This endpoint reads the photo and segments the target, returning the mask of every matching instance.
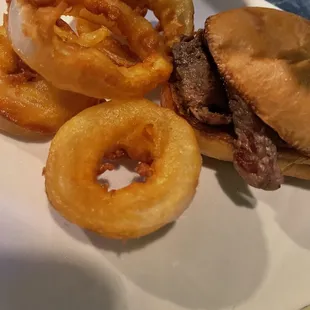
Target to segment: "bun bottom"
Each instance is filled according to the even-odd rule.
[[[196,136],[202,155],[219,160],[233,162],[233,138],[229,133],[215,129],[210,127],[210,130],[200,130],[194,129]],[[282,171],[283,175],[306,180],[310,180],[310,158],[306,157],[291,149],[278,149],[278,163]],[[172,96],[171,89],[169,84],[165,84],[162,89],[160,106],[171,109],[178,113]]]

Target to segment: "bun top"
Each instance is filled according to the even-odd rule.
[[[229,92],[239,96],[250,105],[256,114],[279,134],[282,139],[305,154],[310,156],[310,21],[293,14],[273,9],[251,7],[227,11],[208,18],[206,22],[205,34],[210,50],[219,70],[227,85]]]

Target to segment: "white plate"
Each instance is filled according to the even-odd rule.
[[[48,149],[48,144],[35,144],[18,141],[0,135],[0,198],[0,310],[7,310],[83,310],[141,310],[170,310],[193,309],[222,310],[226,309],[245,310],[296,310],[310,303],[310,183],[292,180],[279,191],[270,193],[248,188],[237,175],[231,165],[205,159],[198,191],[191,207],[177,223],[141,240],[121,243],[104,239],[70,224],[49,207],[44,191],[44,181],[41,175]],[[195,4],[196,10],[196,27],[202,27],[206,17],[218,11],[242,5],[241,0],[196,0]],[[122,182],[130,176],[124,169],[116,178]],[[1,4],[4,10],[4,0]]]

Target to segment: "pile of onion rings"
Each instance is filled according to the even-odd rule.
[[[183,34],[189,34],[193,32],[193,5],[191,0],[162,0],[158,1],[144,0],[140,1],[98,0],[61,1],[57,0],[12,0],[9,7],[9,23],[8,28],[11,41],[14,49],[24,62],[58,88],[79,93],[96,98],[140,98],[160,84],[168,80],[172,70],[171,62],[167,54],[168,48]],[[100,27],[83,36],[59,28],[58,23],[62,15],[70,15],[97,23]],[[165,40],[143,16],[147,9],[151,9],[158,18]],[[115,35],[122,37],[128,46],[129,52],[122,56],[123,60],[119,60],[117,51],[121,50],[116,42]],[[131,60],[129,54],[136,54]]]
[[[98,100],[81,95],[57,89],[22,62],[20,58],[14,52],[7,37],[5,25],[0,28],[0,130],[12,135],[23,136],[29,138],[38,138],[42,136],[51,135],[55,134],[60,127],[70,118],[86,108],[96,104]]]
[[[194,12],[192,0],[9,0],[8,5],[9,18],[6,26],[0,30],[0,115],[22,131],[23,136],[27,132],[55,135],[52,141],[46,165],[43,171],[47,196],[52,206],[69,221],[107,237],[120,239],[137,238],[153,232],[178,218],[189,205],[195,193],[202,163],[199,147],[192,127],[183,119],[168,109],[164,109],[143,98],[145,94],[168,80],[172,71],[170,50],[172,45],[183,35],[191,35],[193,31],[193,16]],[[98,175],[115,168],[113,161],[123,156],[139,161],[135,171],[143,178],[143,182],[134,182],[118,190],[109,190],[109,185],[98,182]],[[144,16],[151,10],[158,19],[158,24],[155,28]],[[74,17],[74,28],[62,19],[64,15]],[[0,129],[6,130],[0,121]]]
[[[201,154],[193,130],[188,123],[171,111],[160,107],[144,99],[129,101],[112,101],[86,109],[66,123],[58,132],[52,142],[45,170],[46,190],[50,202],[64,217],[80,226],[97,232],[107,237],[124,239],[140,237],[150,233],[175,220],[187,208],[195,193],[201,166]],[[148,177],[145,183],[133,183],[126,187],[115,191],[109,191],[97,182],[98,171],[103,172],[100,168],[102,157],[108,157],[118,151],[125,152],[131,158],[142,162],[136,170],[141,174]]]

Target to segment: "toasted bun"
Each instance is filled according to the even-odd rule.
[[[210,131],[204,130],[205,131],[198,130],[194,128],[195,132],[202,154],[209,157],[225,161],[233,161],[233,137],[225,132],[210,128]],[[301,179],[310,180],[310,158],[304,156],[293,150],[279,150],[278,155],[278,162],[284,175],[294,177]],[[176,106],[172,98],[171,89],[168,83],[163,86],[161,94],[161,106],[167,108],[174,110],[177,114]]]
[[[291,13],[273,9],[249,7],[227,11],[210,17],[206,20],[205,35],[211,53],[226,84],[232,91],[241,96],[244,101],[248,103],[259,117],[279,134],[282,139],[305,155],[310,156],[310,128],[309,124],[310,108],[310,64],[309,60],[310,54],[310,21]]]

